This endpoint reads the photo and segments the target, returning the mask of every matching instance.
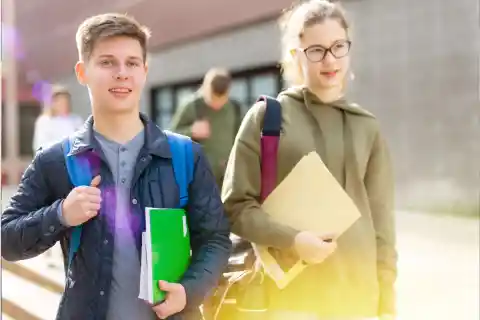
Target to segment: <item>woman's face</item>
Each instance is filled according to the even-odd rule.
[[[63,94],[59,94],[61,95],[58,95],[53,98],[51,107],[53,108],[53,114],[57,116],[64,116],[69,114],[70,112],[70,101],[68,96]]]
[[[339,87],[342,88],[347,73],[350,65],[350,59],[349,54],[350,44],[346,30],[341,25],[336,19],[328,19],[323,22],[304,29],[302,40],[300,42],[301,48],[296,51],[299,56],[300,67],[301,66],[306,85],[317,90],[325,90]]]

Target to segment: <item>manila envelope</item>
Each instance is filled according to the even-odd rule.
[[[338,182],[329,171],[317,153],[312,152],[302,158],[288,175],[267,198],[262,205],[262,209],[272,217],[274,221],[291,227],[300,231],[310,231],[320,235],[335,233],[338,237],[357,221],[361,215],[357,207]],[[265,247],[253,245],[255,253],[260,260],[266,272],[276,283],[280,289],[286,287],[306,266],[301,260],[285,273]]]

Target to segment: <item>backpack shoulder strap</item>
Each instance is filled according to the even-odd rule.
[[[74,187],[85,185],[89,185],[92,177],[91,169],[87,158],[71,155],[70,156],[71,144],[71,137],[65,139],[63,146],[63,152],[66,166],[67,170],[70,180]],[[80,246],[82,229],[82,225],[80,225],[73,228],[70,237],[70,242],[68,256],[68,268],[70,268],[72,262],[74,257]]]
[[[172,155],[172,164],[176,182],[179,189],[179,207],[181,208],[187,206],[189,197],[188,192],[189,186],[193,179],[194,161],[192,145],[192,141],[189,137],[168,131],[165,131],[169,144]]]
[[[87,157],[78,156],[70,155],[71,145],[71,137],[65,140],[63,148],[65,161],[66,166],[71,183],[76,187],[81,186],[87,186],[91,184],[92,174],[89,161]]]
[[[277,174],[277,156],[280,137],[282,124],[282,119],[281,104],[277,99],[264,95],[259,98],[258,101],[265,101],[266,107],[263,122],[261,140],[261,197],[262,201],[273,191],[276,186]]]

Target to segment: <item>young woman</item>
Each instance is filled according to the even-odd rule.
[[[252,242],[272,248],[278,261],[285,265],[301,259],[310,265],[286,289],[278,290],[273,282],[267,282],[270,302],[269,318],[274,319],[393,319],[395,312],[394,284],[396,277],[396,259],[393,196],[393,174],[386,145],[379,131],[378,122],[372,114],[349,102],[344,95],[346,80],[349,75],[351,42],[348,24],[343,11],[338,4],[322,0],[310,0],[294,6],[282,17],[284,75],[293,85],[278,95],[282,108],[282,132],[278,154],[277,184],[281,182],[303,156],[314,150],[319,154],[329,170],[343,187],[362,213],[362,217],[346,232],[332,242],[307,231],[294,229],[272,222],[260,206],[260,133],[265,110],[264,102],[254,104],[244,119],[230,157],[223,189],[223,200],[232,225],[233,232]]]
[[[64,88],[59,86],[55,86],[52,90],[50,105],[46,106],[43,114],[38,117],[35,123],[33,146],[32,145],[34,153],[41,147],[46,147],[55,143],[61,140],[83,126],[83,121],[80,117],[71,113],[71,97],[69,92]]]

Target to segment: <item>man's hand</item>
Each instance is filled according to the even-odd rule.
[[[164,302],[158,305],[153,307],[153,309],[157,316],[161,319],[165,319],[174,314],[181,312],[185,308],[186,304],[186,293],[184,287],[180,284],[175,283],[171,283],[164,281],[159,281],[159,289],[166,292],[166,298]]]
[[[211,133],[210,130],[210,125],[208,121],[206,120],[198,120],[193,123],[191,130],[192,132],[192,138],[202,140],[200,139],[205,139],[209,138]]]
[[[82,186],[74,188],[68,195],[62,204],[62,212],[63,218],[68,226],[77,226],[96,216],[100,208],[101,200],[101,192],[98,186],[101,180],[101,176],[97,176],[92,179],[90,186]]]

